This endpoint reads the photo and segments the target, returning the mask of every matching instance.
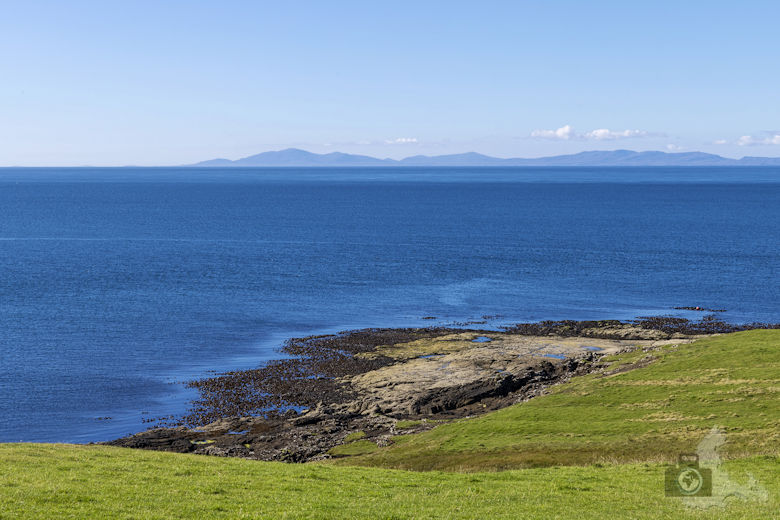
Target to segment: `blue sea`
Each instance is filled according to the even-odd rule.
[[[104,441],[146,428],[145,419],[183,413],[193,395],[182,383],[229,369],[254,367],[278,355],[275,351],[286,338],[362,327],[426,326],[486,320],[485,327],[545,319],[628,319],[644,315],[675,314],[693,318],[700,314],[674,310],[675,305],[726,308],[723,318],[733,322],[780,321],[780,168],[730,168],[272,169],[120,168],[2,169],[0,174],[0,441]]]

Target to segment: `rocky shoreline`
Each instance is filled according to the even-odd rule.
[[[289,358],[277,360],[257,369],[230,372],[190,383],[200,394],[189,414],[177,420],[106,444],[136,448],[294,462],[318,460],[344,454],[340,448],[359,440],[367,447],[390,445],[396,435],[425,430],[445,421],[482,414],[532,398],[575,375],[598,371],[608,375],[609,368],[603,356],[638,349],[648,352],[638,364],[652,362],[652,351],[662,345],[689,342],[704,335],[754,328],[777,328],[773,325],[757,324],[734,326],[709,318],[696,322],[675,318],[644,318],[633,322],[607,321],[567,321],[520,324],[500,331],[470,330],[446,328],[365,329],[332,335],[290,339],[281,350]]]

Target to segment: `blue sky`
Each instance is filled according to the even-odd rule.
[[[780,2],[772,1],[618,1],[348,2],[152,1],[48,2],[3,0],[0,22],[0,165],[159,165],[188,163],[215,157],[236,158],[272,149],[298,147],[317,152],[340,151],[387,157],[476,151],[497,156],[532,157],[592,149],[701,150],[732,157],[747,155],[780,156]]]

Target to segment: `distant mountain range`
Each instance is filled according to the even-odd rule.
[[[364,155],[356,155],[337,152],[325,154],[318,154],[299,149],[292,148],[283,150],[266,152],[236,160],[214,159],[197,163],[192,166],[210,167],[312,167],[429,166],[578,166],[780,166],[780,157],[744,157],[740,159],[732,159],[713,154],[699,152],[669,153],[658,151],[649,151],[639,152],[627,150],[601,151],[587,151],[574,154],[535,158],[497,158],[473,152],[459,154],[432,156],[416,155],[399,160],[389,159],[381,159]]]

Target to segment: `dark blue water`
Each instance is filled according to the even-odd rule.
[[[236,367],[252,367],[275,355],[273,349],[290,336],[369,326],[429,325],[491,318],[485,326],[539,319],[631,318],[640,315],[670,313],[675,305],[695,305],[729,309],[724,317],[733,321],[780,321],[780,171],[776,169],[464,169],[228,170],[208,169],[1,169],[0,178],[0,441],[101,441],[145,428],[142,419],[182,412],[191,396],[180,382]]]

